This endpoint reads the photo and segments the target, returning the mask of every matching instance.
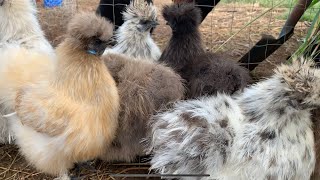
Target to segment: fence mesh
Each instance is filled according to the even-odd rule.
[[[202,23],[200,28],[203,38],[205,48],[209,51],[221,53],[233,60],[238,61],[244,55],[261,39],[262,35],[270,35],[277,39],[284,25],[288,16],[297,3],[297,0],[222,0],[217,5],[208,15]],[[308,9],[300,21],[296,26],[293,36],[274,53],[261,63],[256,69],[253,74],[258,77],[266,76],[270,74],[275,64],[285,61],[298,47],[302,41],[313,18],[320,6],[316,5]],[[159,8],[159,14],[160,24],[153,35],[156,41],[163,50],[170,37],[170,28],[166,26],[160,12],[163,5],[172,3],[172,0],[154,0],[154,4]],[[124,5],[121,0],[106,0],[99,6],[108,6],[116,8]],[[209,1],[204,0],[183,0],[185,1],[192,1],[200,7],[211,7]],[[248,63],[254,64],[256,62],[251,62],[249,58]],[[243,28],[249,23],[248,27]],[[175,0],[178,1],[184,1],[182,0]]]
[[[253,47],[261,38],[261,34],[271,35],[277,38],[284,25],[287,17],[292,11],[297,2],[296,0],[222,0],[218,4],[208,15],[202,23],[200,29],[202,35],[205,48],[209,51],[225,54],[225,56],[237,61]],[[40,22],[45,32],[47,37],[54,46],[61,42],[65,33],[67,25],[72,16],[80,11],[95,11],[99,4],[99,0],[63,0],[63,7],[48,8],[44,8],[42,1],[37,1]],[[275,65],[286,60],[299,46],[305,36],[311,20],[320,7],[318,4],[308,10],[296,27],[293,36],[274,53],[259,65],[252,74],[259,78],[270,75],[274,66]],[[33,170],[18,153],[16,147],[4,145],[0,145],[0,179],[48,179],[52,178]],[[86,179],[108,179],[110,173],[148,173],[148,164],[144,163],[144,159],[139,159],[140,163],[132,164],[116,164],[96,163],[95,166],[98,171],[94,173],[86,172],[82,172],[88,174]],[[158,15],[160,24],[153,33],[153,38],[163,50],[171,36],[170,27],[166,25],[161,15],[161,9],[163,5],[172,3],[172,0],[154,0],[154,4],[158,7]],[[107,0],[100,6],[110,6],[114,7],[126,5],[117,0]],[[271,8],[272,9],[245,28],[243,27]],[[201,3],[200,6],[207,7],[211,7]],[[200,1],[205,3],[205,0]]]

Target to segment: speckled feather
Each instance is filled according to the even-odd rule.
[[[282,65],[277,68],[273,76],[247,88],[242,92],[231,96],[219,93],[215,96],[205,97],[198,100],[191,100],[177,103],[173,108],[154,116],[152,120],[150,139],[150,151],[154,154],[151,168],[163,174],[186,174],[190,173],[199,174],[210,174],[210,179],[233,180],[283,180],[287,179],[296,180],[309,179],[315,165],[314,139],[311,127],[310,110],[320,105],[320,70],[313,68],[311,60],[297,59],[292,65]]]

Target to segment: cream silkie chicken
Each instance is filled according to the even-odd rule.
[[[95,158],[104,153],[109,145],[113,141],[118,124],[119,102],[119,97],[116,85],[107,68],[102,60],[99,56],[103,53],[108,40],[112,37],[113,26],[104,19],[93,14],[82,14],[75,17],[69,24],[66,39],[60,44],[56,50],[58,60],[57,65],[52,76],[46,81],[40,81],[23,88],[17,94],[15,107],[16,113],[8,116],[9,126],[14,133],[16,141],[21,153],[29,163],[33,165],[39,170],[45,173],[58,176],[62,178],[68,179],[68,170],[74,166],[74,163],[87,161]]]

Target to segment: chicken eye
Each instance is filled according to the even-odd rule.
[[[141,19],[140,24],[144,25],[148,23],[148,21],[146,20],[142,20]]]
[[[96,39],[95,42],[97,44],[102,44],[104,42],[99,39]]]

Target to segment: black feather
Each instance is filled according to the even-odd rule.
[[[229,94],[231,94],[240,89],[242,89],[248,84],[251,79],[247,70],[239,66],[234,62],[216,54],[206,52],[202,46],[201,36],[198,28],[201,21],[200,10],[192,4],[182,3],[164,7],[162,12],[165,19],[172,29],[173,34],[168,45],[158,61],[163,62],[176,70],[187,82],[187,86],[188,90],[187,95],[188,98],[194,98],[205,95],[212,95],[218,92],[223,92]]]

